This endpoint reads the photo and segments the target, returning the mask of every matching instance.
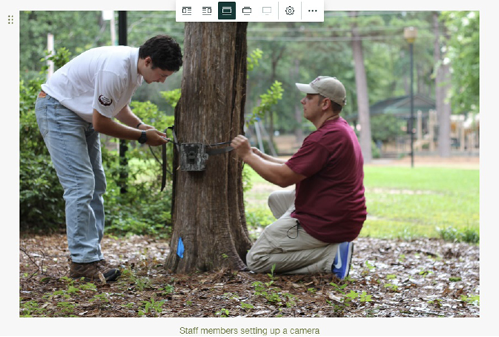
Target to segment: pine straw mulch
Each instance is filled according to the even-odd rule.
[[[106,284],[92,284],[68,279],[68,253],[65,235],[38,236],[28,235],[20,238],[20,316],[39,317],[218,317],[472,317],[480,317],[479,298],[479,247],[462,243],[449,243],[434,239],[421,239],[409,241],[357,238],[349,279],[341,281],[331,274],[301,275],[271,275],[223,270],[214,272],[183,275],[167,273],[162,265],[169,250],[167,241],[146,237],[115,238],[104,237],[103,247],[108,263],[122,266],[123,274],[118,281]]]

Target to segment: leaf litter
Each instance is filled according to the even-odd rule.
[[[480,317],[479,246],[462,243],[451,243],[440,240],[423,238],[411,241],[364,238],[357,238],[349,278],[341,281],[331,273],[301,275],[257,274],[250,272],[223,270],[203,273],[173,274],[166,271],[163,264],[169,251],[168,241],[142,236],[133,236],[126,238],[105,237],[102,244],[108,265],[121,266],[123,272],[118,281],[105,284],[97,281],[93,284],[67,278],[69,271],[69,256],[65,235],[36,236],[26,235],[20,239],[20,316],[25,317],[259,317]]]

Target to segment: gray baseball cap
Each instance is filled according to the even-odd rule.
[[[319,76],[308,84],[296,83],[297,88],[301,91],[308,94],[319,94],[342,106],[346,106],[346,91],[344,85],[338,80],[334,77],[324,76]]]

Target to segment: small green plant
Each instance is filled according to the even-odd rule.
[[[42,313],[44,309],[39,307],[39,305],[36,301],[32,300],[27,302],[21,303],[20,307],[21,311],[22,312],[21,317],[32,317],[33,314],[37,314]]]
[[[89,301],[92,302],[96,301],[102,303],[107,303],[109,302],[108,295],[107,293],[101,293],[93,296]]]
[[[123,275],[122,279],[128,279],[130,282],[134,284],[136,289],[140,291],[144,291],[144,290],[152,287],[152,281],[147,277],[140,277],[136,275],[134,271],[126,269],[123,271]]]
[[[345,293],[344,289],[346,288],[348,284],[346,283],[340,286],[337,284],[333,282],[328,283],[333,287],[335,291],[339,292],[344,295]]]
[[[149,301],[143,301],[143,307],[138,313],[139,316],[143,316],[149,314],[156,316],[160,316],[164,302],[163,300],[159,301],[156,301],[154,296],[152,296]]]
[[[440,308],[442,305],[442,300],[440,299],[436,299],[428,301],[428,303],[435,306],[436,307]]]
[[[274,273],[276,265],[274,263],[271,268],[271,269],[270,273],[267,273],[267,274],[273,282],[276,279],[274,275]]]
[[[174,293],[174,285],[167,284],[164,288],[161,288],[158,290],[162,291],[161,295],[164,296],[169,295]]]
[[[281,295],[286,299],[286,307],[290,308],[296,305],[296,296],[290,293],[285,293]]]
[[[462,281],[462,278],[460,277],[450,277],[449,280],[451,282],[457,282]]]
[[[362,275],[366,275],[374,269],[375,269],[375,266],[370,263],[370,262],[366,260],[365,263],[365,267],[366,267],[361,273]]]
[[[433,274],[433,271],[426,270],[422,270],[419,272],[419,276],[420,275],[424,277],[429,276],[427,275]]]
[[[308,288],[307,291],[313,294],[317,293],[316,292],[316,289],[314,288]]]
[[[390,274],[385,277],[389,280],[394,279],[397,277],[395,276],[397,275],[391,274]]]
[[[465,295],[461,295],[460,300],[468,304],[479,305],[480,303],[480,296],[478,295],[476,295],[469,297]]]
[[[85,291],[97,291],[97,288],[95,284],[91,283],[86,283],[79,286],[80,290]]]
[[[399,288],[398,285],[390,283],[386,283],[388,284],[384,284],[385,289],[386,288],[390,288],[389,289],[394,292],[398,292]]]
[[[367,294],[364,290],[360,295],[360,302],[368,302],[372,301],[372,297],[371,295],[367,295]]]
[[[228,317],[229,315],[229,310],[227,309],[223,308],[221,309],[214,314],[217,316],[224,317]]]
[[[264,284],[260,281],[256,281],[251,284],[255,289],[255,296],[259,296],[265,298],[268,302],[277,304],[281,306],[284,305],[288,306],[293,306],[296,304],[294,300],[294,295],[287,293],[281,293],[279,288],[275,287],[271,287],[273,281]]]
[[[57,305],[58,309],[59,307],[60,312],[59,312],[62,316],[71,315],[73,314],[76,307],[76,304],[74,303],[68,302],[62,301],[64,302],[58,302]]]
[[[345,296],[345,303],[348,303],[359,297],[359,294],[356,292],[352,290],[347,294]]]
[[[252,309],[254,309],[254,306],[252,304],[244,302],[241,302],[241,308],[245,310]]]

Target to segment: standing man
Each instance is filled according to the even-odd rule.
[[[359,234],[367,215],[365,203],[363,180],[363,158],[358,140],[353,130],[339,114],[346,103],[346,91],[342,83],[334,77],[320,76],[308,84],[296,84],[297,88],[307,95],[301,100],[305,118],[312,122],[317,130],[311,133],[304,141],[300,149],[287,161],[271,157],[250,146],[248,140],[242,135],[237,136],[232,142],[238,156],[266,180],[282,187],[296,184],[296,190],[273,192],[269,198],[269,206],[277,220],[266,228],[247,254],[247,266],[255,272],[269,272],[275,264],[275,272],[292,274],[303,273],[334,272],[341,280],[348,275],[353,251],[353,241]]]
[[[102,164],[100,138],[100,133],[122,139],[136,140],[141,144],[156,146],[166,143],[166,135],[149,125],[144,124],[131,110],[129,106],[132,95],[143,80],[147,83],[158,82],[162,83],[182,66],[182,55],[180,47],[176,41],[169,36],[159,35],[148,40],[139,48],[120,46],[101,47],[88,50],[75,58],[54,73],[52,77],[43,85],[35,106],[37,121],[63,189],[66,206],[66,221],[68,245],[71,256],[70,277],[95,280],[104,278],[108,281],[114,281],[120,274],[119,269],[107,267],[100,245],[104,230],[104,216],[103,197],[106,187],[106,179]],[[115,122],[114,117],[122,123]]]

